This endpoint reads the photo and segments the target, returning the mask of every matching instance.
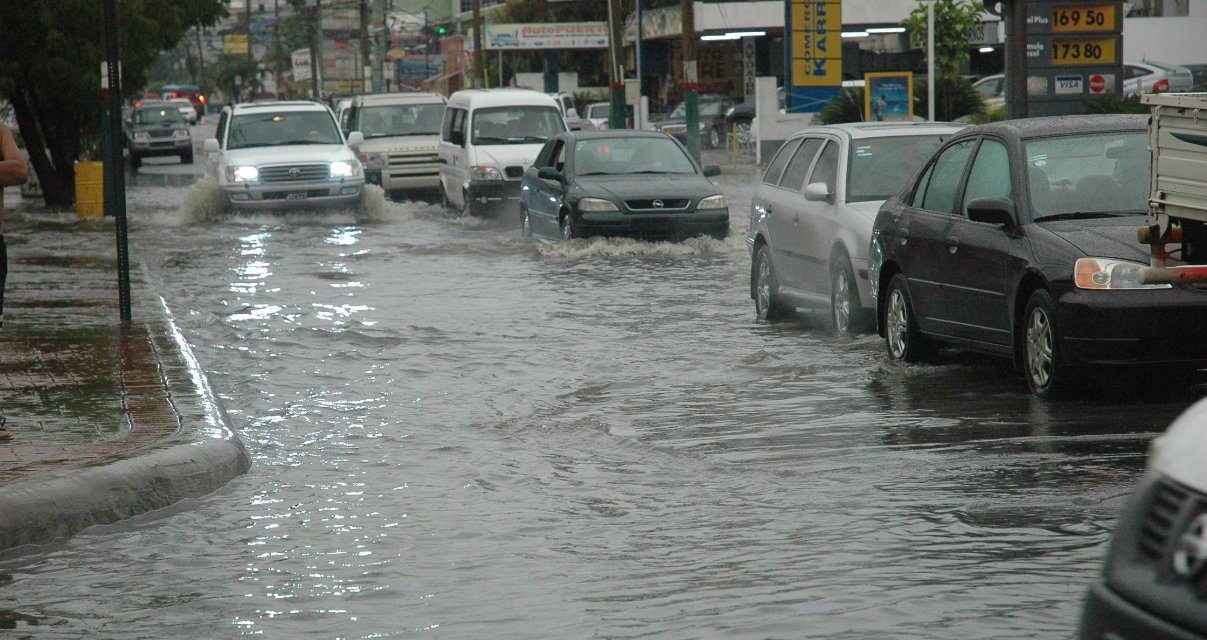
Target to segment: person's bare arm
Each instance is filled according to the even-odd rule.
[[[5,125],[0,124],[0,154],[3,158],[0,162],[0,186],[20,185],[25,183],[28,177],[27,166],[11,132]]]

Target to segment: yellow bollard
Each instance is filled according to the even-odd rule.
[[[75,162],[76,210],[78,216],[85,217],[102,216],[104,211],[104,181],[103,162],[93,161]]]

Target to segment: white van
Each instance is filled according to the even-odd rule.
[[[365,139],[359,150],[368,183],[380,185],[389,195],[420,190],[435,191],[440,185],[439,167],[437,160],[439,133],[446,101],[440,94],[419,92],[398,92],[394,93],[359,95],[352,99],[341,124],[346,136],[353,131],[360,131]]]
[[[476,89],[455,92],[450,98],[444,112],[438,154],[441,188],[445,205],[475,216],[500,208],[518,211],[521,178],[526,168],[532,164],[547,139],[567,129],[556,100],[544,93],[523,89]]]

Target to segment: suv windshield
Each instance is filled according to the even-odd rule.
[[[444,103],[371,106],[362,108],[359,113],[357,126],[366,139],[371,138],[394,136],[433,135],[439,134],[444,108]]]
[[[473,116],[472,135],[471,142],[476,145],[507,144],[526,144],[543,143],[550,137],[565,130],[561,114],[556,107],[524,106],[486,108],[477,110]]]
[[[232,118],[227,148],[232,149],[285,145],[316,144],[343,144],[343,140],[335,125],[333,118],[325,111],[291,111],[267,112],[238,115]]]
[[[174,107],[159,107],[150,109],[140,109],[135,112],[134,117],[134,123],[137,125],[153,125],[184,124],[184,119],[179,110]]]

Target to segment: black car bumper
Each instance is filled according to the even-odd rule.
[[[638,214],[615,212],[580,212],[576,220],[580,234],[586,236],[622,236],[642,238],[657,238],[680,239],[703,235],[722,238],[729,234],[729,214],[727,208],[702,212],[655,214]]]
[[[1077,640],[1206,640],[1206,636],[1172,624],[1127,601],[1101,583],[1097,583],[1090,590],[1084,607]]]
[[[1166,290],[1098,291],[1073,290],[1061,296],[1058,314],[1059,327],[1063,335],[1061,346],[1070,363],[1099,366],[1148,364],[1166,366],[1173,369],[1207,368],[1207,290],[1193,287],[1176,287]]]

